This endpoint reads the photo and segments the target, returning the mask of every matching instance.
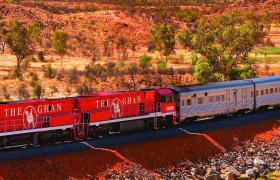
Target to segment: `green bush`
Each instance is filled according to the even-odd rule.
[[[51,64],[48,64],[48,66],[46,70],[44,72],[44,76],[51,79],[55,77],[57,73],[57,71],[53,68],[52,68]]]
[[[159,70],[164,70],[167,68],[167,64],[166,61],[160,60],[159,59],[156,63],[158,71]]]

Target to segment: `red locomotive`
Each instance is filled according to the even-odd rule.
[[[144,127],[151,128],[157,128],[161,126],[171,125],[176,123],[176,106],[173,93],[170,89],[150,89],[136,92],[121,92],[99,93],[81,97],[73,97],[57,99],[44,99],[36,100],[14,101],[1,103],[0,108],[0,135],[2,147],[10,146],[18,144],[27,143],[35,144],[47,142],[59,138],[66,137],[74,139],[81,139],[98,136],[102,133],[110,133],[127,131],[136,129],[140,129]]]

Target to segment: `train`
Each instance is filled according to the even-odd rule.
[[[105,135],[147,129],[151,130],[156,129],[179,125],[183,123],[191,123],[219,116],[231,116],[238,114],[250,113],[256,111],[280,106],[280,76],[270,76],[250,79],[181,86],[175,86],[166,88],[150,89],[144,89],[134,92],[124,91],[95,93],[85,96],[67,97],[63,98],[8,101],[0,103],[0,149],[26,144],[36,146],[58,142],[78,140],[83,140],[91,138],[98,138]]]

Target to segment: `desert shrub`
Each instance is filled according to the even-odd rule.
[[[139,57],[139,59],[140,68],[143,70],[141,71],[148,70],[152,67],[152,62],[151,64],[152,57],[148,55],[145,54]]]
[[[186,9],[182,9],[176,12],[178,13],[176,14],[181,22],[182,21],[189,23],[193,23],[197,20],[200,15],[200,12],[196,10]]]
[[[43,51],[39,51],[37,55],[39,60],[39,61],[44,62],[45,61],[44,52]]]
[[[181,63],[185,63],[185,55],[183,53],[179,53],[178,58],[180,62]]]
[[[38,74],[35,72],[31,71],[29,75],[31,76],[32,80],[37,81],[39,80]]]
[[[96,19],[95,21],[94,19],[89,22],[93,25],[97,24],[96,23]]]
[[[30,86],[35,87],[39,79],[37,73],[33,72],[31,72],[30,75],[31,77]]]
[[[15,4],[20,2],[20,0],[7,0],[7,2],[11,4]]]
[[[192,54],[191,61],[191,65],[195,66],[197,62],[198,60],[199,62],[199,58],[196,54]]]
[[[105,65],[107,69],[107,71],[105,72],[109,73],[107,74],[111,76],[112,75],[115,73],[115,67],[117,65],[113,62],[109,62],[105,64]]]
[[[48,64],[48,66],[44,72],[44,76],[51,79],[55,77],[57,73],[57,71],[53,68],[52,68],[51,64]]]
[[[55,85],[52,85],[50,88],[51,93],[52,97],[55,93],[59,92],[59,91]]]
[[[20,84],[18,88],[18,98],[21,99],[26,99],[30,98],[30,95],[27,88],[25,84]]]
[[[72,68],[68,73],[68,81],[71,83],[77,83],[79,80],[79,72],[76,67]]]
[[[193,75],[195,71],[194,68],[195,67],[190,66],[192,67],[188,67],[187,69],[187,73]]]
[[[57,72],[56,75],[56,79],[60,81],[65,77],[65,72],[64,72],[61,70]]]
[[[7,87],[5,86],[2,87],[2,92],[5,99],[8,100],[10,99],[10,95],[8,91],[7,92]]]
[[[43,96],[43,90],[41,85],[38,81],[33,88],[33,97],[37,98],[38,99],[42,98]]]
[[[90,12],[96,11],[96,8],[91,6],[85,6],[83,9],[83,11]]]
[[[158,71],[161,71],[166,69],[167,68],[167,64],[166,61],[160,60],[159,59],[156,63]]]
[[[94,92],[93,88],[85,83],[81,83],[83,84],[78,84],[76,87],[76,93],[81,96],[84,96]]]
[[[104,77],[108,75],[107,68],[106,69],[103,65],[99,64],[95,64],[93,65],[87,65],[85,68],[85,74],[86,78],[91,80],[97,77]],[[110,64],[109,68],[111,66]]]

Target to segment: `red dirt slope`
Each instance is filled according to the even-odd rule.
[[[116,152],[129,161],[129,163],[123,161],[117,157],[115,153],[101,150],[91,150],[54,156],[34,158],[35,159],[27,159],[12,161],[0,164],[0,175],[6,179],[16,179],[24,177],[26,179],[36,179],[40,178],[47,179],[61,178],[64,179],[69,177],[84,178],[89,178],[96,175],[101,179],[106,178],[102,175],[108,174],[109,171],[119,172],[124,168],[128,168],[131,166],[140,166],[140,168],[149,169],[153,169],[161,167],[168,167],[174,165],[183,160],[186,159],[193,161],[206,158],[222,152],[220,147],[227,148],[225,149],[233,148],[237,142],[248,140],[265,140],[269,142],[273,137],[275,135],[280,134],[280,122],[276,121],[267,121],[254,124],[250,124],[242,127],[230,128],[220,130],[206,133],[209,138],[199,135],[187,135],[182,136],[135,144],[125,145],[113,148],[113,152]],[[152,178],[157,178],[158,176],[149,171]]]

